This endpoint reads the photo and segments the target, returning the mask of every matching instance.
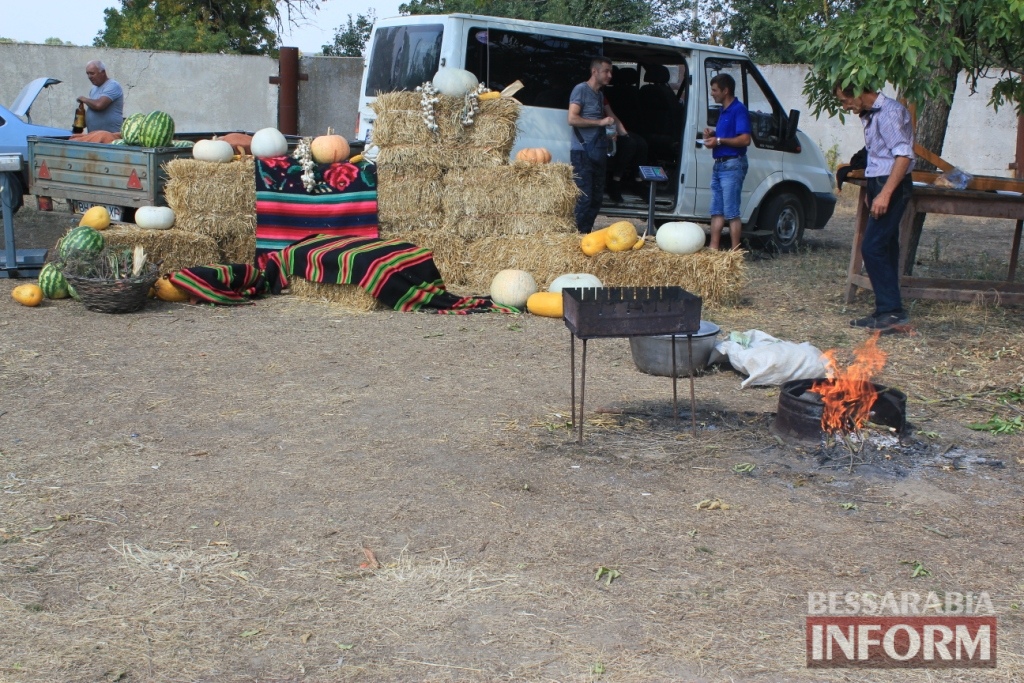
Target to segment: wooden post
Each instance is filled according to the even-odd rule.
[[[282,47],[279,54],[279,76],[270,77],[269,83],[279,85],[278,121],[277,125],[279,131],[287,135],[298,135],[298,81],[308,81],[308,75],[299,73],[299,49],[294,47]]]

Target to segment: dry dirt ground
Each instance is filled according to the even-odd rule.
[[[0,681],[1023,681],[1024,558],[1021,553],[1023,434],[968,429],[997,417],[1009,432],[1024,413],[1024,323],[1020,307],[912,302],[915,335],[882,338],[889,360],[878,382],[906,391],[911,432],[850,472],[844,451],[786,446],[768,431],[778,404],[778,388],[740,388],[741,375],[724,368],[696,378],[698,436],[671,419],[671,381],[636,371],[625,339],[595,340],[589,344],[585,441],[579,446],[569,428],[569,337],[562,321],[525,316],[357,313],[285,296],[234,309],[152,302],[140,313],[118,316],[91,312],[69,300],[23,309],[8,297],[15,282],[0,280]],[[999,620],[998,666],[995,670],[878,672],[806,669],[804,635],[808,591],[988,591]],[[752,255],[748,292],[740,305],[704,312],[726,333],[753,329],[847,353],[865,338],[846,322],[871,306],[867,295],[850,307],[842,299],[852,226],[851,200],[845,197],[841,213],[796,256]],[[921,272],[1000,277],[1005,271],[1012,227],[1004,222],[948,218],[930,223],[920,249]],[[19,212],[19,247],[51,246],[70,216]],[[721,499],[730,509],[697,509],[707,499]]]

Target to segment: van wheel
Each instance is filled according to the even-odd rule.
[[[806,223],[805,211],[802,203],[796,195],[788,193],[783,193],[773,198],[762,211],[758,221],[759,230],[770,233],[770,242],[782,253],[791,253],[796,251],[802,241]]]

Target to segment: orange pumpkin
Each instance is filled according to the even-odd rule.
[[[516,153],[515,160],[527,163],[540,164],[546,164],[551,162],[552,157],[550,152],[544,148],[525,148]]]
[[[183,302],[188,301],[190,297],[189,293],[173,284],[169,279],[167,275],[165,275],[157,280],[154,286],[156,297],[162,301],[173,302]]]
[[[350,154],[350,147],[347,141],[340,135],[333,134],[333,129],[329,128],[327,135],[319,136],[314,139],[310,145],[311,156],[317,163],[326,164],[334,163],[346,160]]]

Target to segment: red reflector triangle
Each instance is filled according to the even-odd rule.
[[[51,179],[51,175],[44,160],[39,167],[38,178],[43,179]]]
[[[135,170],[132,170],[127,183],[127,189],[142,189],[142,186],[138,176]]]

